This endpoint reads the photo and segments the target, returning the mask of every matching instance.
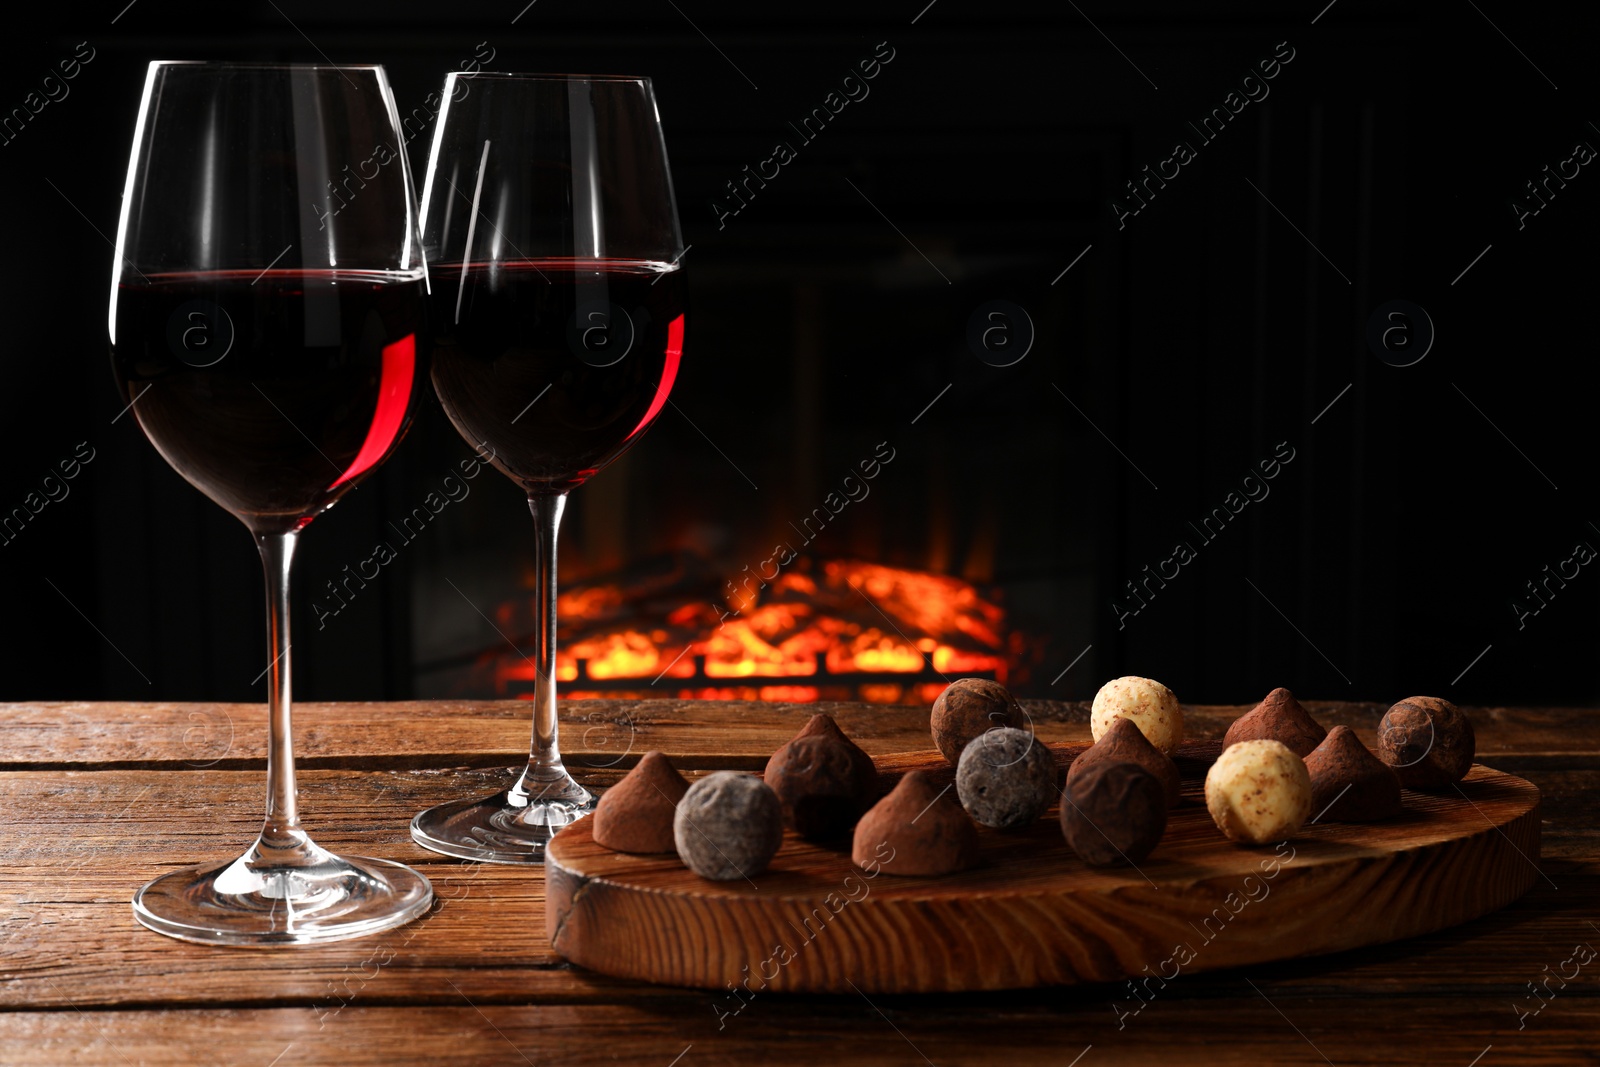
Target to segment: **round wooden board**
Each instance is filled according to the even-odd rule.
[[[1173,811],[1162,843],[1137,869],[1091,869],[1078,860],[1061,839],[1055,809],[1023,833],[982,830],[979,867],[936,879],[868,875],[851,864],[847,848],[829,850],[788,835],[770,869],[754,879],[715,884],[691,873],[673,857],[618,854],[594,844],[585,819],[553,838],[547,854],[547,929],[554,949],[572,962],[603,973],[653,982],[722,990],[886,993],[999,989],[1150,978],[1152,983],[1190,973],[1390,942],[1460,923],[1507,905],[1536,880],[1540,844],[1539,791],[1527,781],[1476,764],[1458,790],[1442,796],[1405,792],[1405,813],[1383,824],[1315,824],[1281,847],[1246,848],[1223,839],[1202,805],[1199,780],[1186,780],[1183,805]],[[921,765],[950,777],[950,767],[932,753],[894,759],[900,772]]]

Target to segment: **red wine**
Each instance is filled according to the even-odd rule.
[[[661,412],[676,376],[683,346],[684,290],[682,271],[666,264],[619,260],[540,259],[432,269],[433,322],[437,333],[431,378],[446,413],[462,436],[491,455],[493,464],[527,490],[568,490],[583,483],[634,443]]]
[[[112,368],[142,430],[177,472],[260,534],[298,529],[335,502],[390,453],[407,428],[425,363],[425,284],[422,277],[379,272],[277,270],[160,274],[122,284],[116,296]]]

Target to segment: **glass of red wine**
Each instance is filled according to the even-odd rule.
[[[633,445],[662,411],[677,374],[684,341],[683,251],[667,157],[651,82],[645,77],[454,73],[448,76],[424,185],[421,226],[432,272],[433,384],[447,416],[467,442],[525,491],[535,522],[534,724],[530,757],[514,785],[491,797],[462,799],[422,811],[411,823],[416,842],[447,855],[501,863],[542,863],[546,842],[557,830],[594,810],[596,798],[568,774],[559,753],[555,685],[557,531],[568,494]]]
[[[300,824],[291,733],[291,648],[288,594],[291,561],[301,529],[351,491],[390,454],[408,427],[426,365],[426,275],[396,108],[382,67],[154,62],[148,67],[121,207],[109,315],[112,362],[119,388],[144,433],[176,472],[248,526],[265,566],[268,625],[268,787],[264,825],[255,843],[237,859],[174,871],[146,884],[132,900],[137,920],[156,931],[191,941],[240,945],[322,942],[367,934],[402,924],[428,910],[433,890],[423,875],[392,861],[334,855],[315,844]]]

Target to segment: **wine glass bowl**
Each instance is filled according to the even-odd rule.
[[[280,268],[267,271],[153,273],[119,289],[117,373],[139,425],[167,461],[187,480],[259,534],[299,530],[349,492],[393,447],[405,426],[416,379],[416,336],[423,332],[424,280],[371,278],[352,272],[310,272]]]
[[[430,154],[421,210],[423,239],[433,271],[434,387],[444,411],[464,439],[525,491],[535,522],[534,730],[528,763],[514,784],[495,796],[454,801],[422,812],[411,823],[415,841],[440,853],[494,862],[540,863],[550,835],[593,810],[596,798],[567,772],[559,753],[554,674],[556,541],[566,496],[635,444],[663,410],[677,377],[684,341],[686,297],[680,260],[684,252],[653,88],[646,77],[456,73],[449,76]]]
[[[451,264],[436,271],[441,292],[435,303],[449,303],[448,281],[457,281],[467,313],[448,328],[452,334],[437,347],[432,374],[435,390],[450,421],[468,442],[490,446],[490,462],[529,493],[571,491],[597,473],[634,443],[661,412],[675,380],[682,351],[684,300],[682,272],[650,261],[600,261],[545,259],[461,270]]]
[[[323,942],[385,930],[425,913],[433,898],[427,879],[401,864],[363,857],[338,857],[316,845],[300,824],[292,742],[288,579],[299,532],[369,475],[403,437],[426,370],[426,278],[406,164],[393,101],[382,67],[155,62],[148,67],[119,221],[108,322],[114,375],[138,426],[176,471],[251,529],[264,563],[268,613],[268,791],[262,832],[239,858],[169,873],[144,886],[133,899],[135,915],[145,926],[185,940],[238,945]]]

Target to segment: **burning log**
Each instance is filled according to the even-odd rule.
[[[722,597],[727,585],[710,565],[694,556],[682,554],[654,559],[620,574],[571,586],[560,595],[557,673],[567,695],[630,692],[646,695],[812,700],[826,696],[891,702],[907,699],[931,700],[954,673],[1005,679],[1010,663],[1004,608],[971,584],[956,578],[853,560],[799,561],[739,608]],[[494,652],[487,658],[497,692],[521,695],[531,691],[532,669],[524,659]],[[530,600],[502,605],[501,620],[517,640],[525,640],[532,629]]]

